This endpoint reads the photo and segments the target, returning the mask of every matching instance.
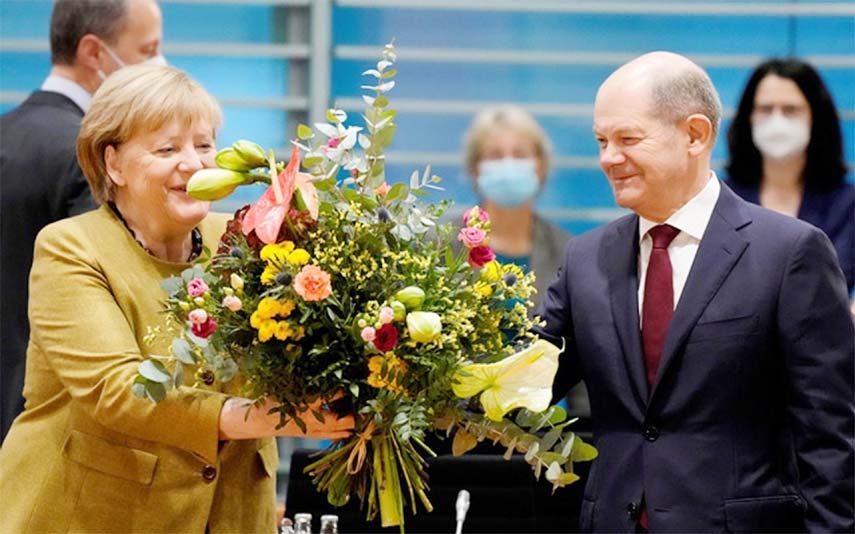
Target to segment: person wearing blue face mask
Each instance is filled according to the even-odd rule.
[[[538,303],[555,274],[564,245],[570,236],[567,232],[537,215],[534,208],[536,197],[543,188],[550,169],[551,143],[543,129],[527,111],[517,105],[499,105],[483,109],[474,118],[465,136],[464,147],[466,170],[473,178],[480,206],[489,213],[491,220],[491,247],[501,263],[513,263],[536,274],[534,302]]]
[[[539,304],[556,275],[563,251],[570,234],[536,213],[535,200],[544,187],[550,170],[552,151],[550,140],[541,126],[525,109],[516,105],[505,104],[482,109],[474,118],[464,138],[465,163],[467,171],[473,179],[480,206],[489,214],[491,223],[490,246],[501,264],[512,263],[536,274],[535,287],[537,293],[532,296],[535,306]],[[584,434],[589,424],[590,409],[585,385],[581,383],[566,396],[566,405],[571,415],[581,417],[575,428]]]

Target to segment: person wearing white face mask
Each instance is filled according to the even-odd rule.
[[[819,74],[812,66],[798,59],[770,59],[755,68],[747,83],[728,133],[729,160],[726,166],[728,177],[727,184],[744,199],[806,221],[823,230],[833,243],[851,295],[855,295],[855,185],[846,181],[847,168],[843,150],[843,140],[839,118],[831,96]],[[855,298],[852,307],[855,316]]]
[[[28,279],[36,234],[49,223],[93,209],[96,205],[78,163],[75,148],[81,120],[89,108],[92,96],[106,76],[125,65],[149,61],[163,61],[159,53],[162,37],[162,16],[156,0],[58,0],[54,3],[50,24],[51,69],[40,90],[33,92],[23,103],[0,118],[0,209],[2,213],[0,239],[3,249],[0,277],[2,285],[2,335],[0,345],[0,442],[14,418],[23,408],[24,359],[29,330],[27,315]]]
[[[162,66],[167,66],[167,62],[164,56],[159,51],[156,54],[144,60],[135,64],[145,65]],[[127,66],[127,65],[111,47],[105,44],[104,48],[107,53],[118,66],[120,68]],[[103,70],[98,69],[97,73],[102,80],[106,79],[107,75]]]

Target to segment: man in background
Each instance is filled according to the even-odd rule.
[[[600,164],[610,184],[617,204],[635,213],[569,240],[557,279],[550,287],[538,312],[545,322],[539,333],[559,346],[564,345],[553,393],[559,399],[580,376],[588,386],[597,456],[584,491],[580,519],[582,532],[854,532],[855,528],[853,365],[855,358],[855,326],[849,314],[846,283],[831,242],[822,231],[806,223],[744,201],[718,179],[709,166],[721,118],[721,101],[708,75],[688,58],[664,51],[642,55],[617,69],[600,87],[595,100],[593,132],[599,146]]]
[[[81,120],[88,108],[93,94],[107,75],[128,64],[147,62],[165,63],[160,52],[162,36],[162,21],[160,9],[155,0],[59,0],[54,4],[50,25],[51,71],[39,90],[34,92],[19,106],[0,118],[0,267],[0,404],[0,440],[4,439],[12,421],[23,408],[22,394],[29,329],[27,317],[28,279],[36,234],[48,223],[95,208],[95,204],[77,161],[76,142]],[[86,313],[84,302],[80,313]]]

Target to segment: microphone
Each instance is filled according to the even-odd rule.
[[[470,494],[465,488],[459,491],[456,502],[456,534],[462,534],[463,523],[464,523],[470,504]]]

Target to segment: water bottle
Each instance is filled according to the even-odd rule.
[[[312,534],[312,513],[298,513],[294,515],[294,530],[295,534]]]
[[[320,534],[339,534],[338,525],[338,516],[333,514],[326,514],[321,516]]]
[[[293,524],[292,520],[284,516],[280,522],[278,530],[278,534],[294,534]]]

